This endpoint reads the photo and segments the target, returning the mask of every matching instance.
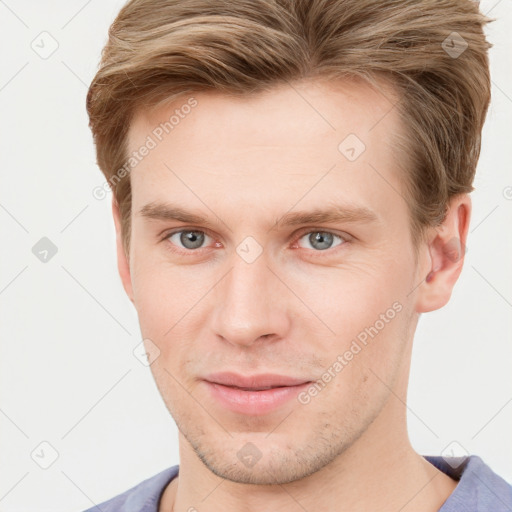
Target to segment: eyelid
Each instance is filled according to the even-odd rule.
[[[206,229],[193,226],[184,226],[182,227],[176,228],[169,230],[165,230],[161,236],[162,239],[166,239],[172,235],[180,232],[187,231],[195,231],[199,232],[204,233],[212,238],[216,238]]]
[[[344,242],[348,242],[353,240],[356,238],[351,235],[345,232],[337,232],[339,231],[324,228],[314,227],[308,227],[300,230],[294,234],[294,240],[297,241],[305,235],[312,233],[327,233],[332,234],[341,238]]]
[[[338,232],[335,230],[330,230],[326,228],[314,227],[308,226],[310,227],[305,227],[296,232],[292,236],[292,245],[297,245],[299,240],[306,234],[317,233],[328,233],[339,237],[343,242],[335,246],[324,251],[315,251],[301,247],[297,247],[300,249],[304,249],[313,252],[323,253],[343,245],[348,242],[352,241],[355,237],[345,232]],[[177,246],[168,239],[173,235],[177,233],[189,231],[197,231],[205,234],[215,241],[216,237],[208,229],[191,226],[183,226],[165,232],[161,237],[162,241],[167,241],[171,244],[176,247],[176,251],[191,253],[194,252],[199,252],[203,249],[208,249],[208,247],[202,247],[198,249],[188,249]]]
[[[165,232],[161,237],[161,241],[165,242],[166,241],[175,247],[177,252],[187,253],[198,252],[204,249],[206,249],[209,247],[201,247],[198,249],[189,249],[178,246],[168,239],[173,235],[182,232],[189,232],[196,231],[204,234],[210,238],[215,241],[216,237],[206,229],[197,227],[189,226],[185,226],[173,229]]]

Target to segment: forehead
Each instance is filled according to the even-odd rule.
[[[347,190],[356,195],[366,187],[366,195],[375,196],[367,182],[380,174],[386,179],[399,179],[400,162],[393,148],[394,137],[403,130],[395,106],[396,101],[391,86],[382,81],[375,87],[360,80],[320,81],[305,80],[300,82],[280,85],[261,93],[240,97],[213,92],[200,92],[184,96],[158,108],[136,112],[131,124],[128,139],[129,153],[137,152],[150,138],[155,145],[131,172],[133,203],[148,199],[164,199],[163,195],[175,195],[179,189],[195,201],[194,190],[206,195],[236,187],[238,193],[242,192],[246,201],[261,199],[262,189],[279,204],[281,194],[299,195],[304,183],[296,186],[295,180],[306,180],[311,187],[322,175],[330,174],[322,184],[326,191],[335,181],[340,192]],[[381,188],[384,181],[377,179]],[[335,172],[327,173],[334,166]]]
[[[335,137],[334,141],[347,130],[359,131],[359,135],[363,138],[387,117],[387,121],[378,132],[388,133],[389,124],[393,124],[396,131],[400,128],[398,120],[390,114],[396,101],[395,92],[389,83],[379,78],[373,86],[360,79],[347,78],[342,80],[308,79],[291,83],[277,85],[267,91],[240,96],[225,94],[215,91],[203,91],[181,96],[156,108],[138,110],[133,117],[128,134],[128,146],[133,148],[163,123],[171,123],[172,138],[179,139],[181,131],[188,138],[193,129],[195,142],[221,137],[230,128],[229,141],[233,146],[238,142],[248,142],[247,135],[263,144],[272,145],[275,141],[275,133],[279,131],[279,142],[293,144],[301,134],[305,137],[339,132]],[[196,106],[190,107],[192,97]],[[211,130],[217,130],[213,138]],[[237,134],[231,133],[236,126]]]

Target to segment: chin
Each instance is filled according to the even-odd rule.
[[[309,442],[304,439],[298,439],[292,440],[289,435],[273,435],[275,439],[269,439],[269,432],[249,434],[244,432],[243,436],[234,435],[228,439],[224,436],[220,439],[214,440],[207,434],[195,439],[188,439],[196,455],[211,472],[221,478],[237,483],[259,485],[281,485],[297,481],[307,477],[317,472],[334,460],[346,447],[339,437],[340,432],[334,433],[326,433],[322,436],[305,435]]]

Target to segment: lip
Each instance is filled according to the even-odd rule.
[[[302,390],[310,385],[312,381],[275,374],[264,374],[249,376],[245,376],[230,372],[222,372],[208,375],[204,380],[212,397],[222,406],[234,412],[249,415],[260,415],[268,413],[278,408],[297,396]],[[270,388],[271,389],[255,390],[254,388]],[[239,389],[241,388],[251,388],[253,389]]]
[[[226,386],[234,386],[242,388],[257,388],[266,387],[293,386],[302,384],[309,381],[305,379],[296,378],[282,375],[269,373],[249,376],[239,374],[232,372],[218,372],[206,376],[204,380],[214,383]]]

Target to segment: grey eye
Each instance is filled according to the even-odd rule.
[[[199,248],[203,245],[206,235],[202,231],[186,230],[176,232],[169,236],[169,240],[173,243],[186,249],[190,249],[191,250]],[[173,241],[173,237],[178,237],[174,239]]]
[[[335,238],[342,240],[341,236],[328,232],[317,231],[308,233],[299,240],[306,239],[310,246],[306,248],[312,248],[318,250],[325,250],[340,244],[342,243],[341,241],[333,246],[333,242]]]

